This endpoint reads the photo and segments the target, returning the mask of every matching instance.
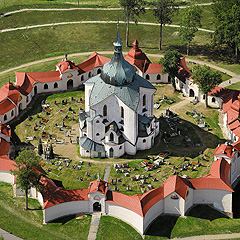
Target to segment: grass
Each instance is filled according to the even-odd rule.
[[[41,207],[37,200],[29,199],[29,209],[39,209],[35,210],[24,211],[25,198],[12,198],[12,188],[10,184],[0,182],[0,227],[1,228],[21,238],[26,239],[36,239],[47,239],[52,240],[56,239],[60,240],[73,239],[87,239],[88,234],[88,230],[90,226],[91,217],[87,215],[84,219],[67,218],[61,219],[61,221],[44,225],[42,223],[43,218],[42,214]]]
[[[100,220],[100,224],[98,230],[96,240],[112,240],[114,235],[114,239],[117,240],[123,240],[127,239],[136,240],[141,240],[142,238],[140,234],[128,224],[120,220],[113,217],[107,216],[102,216]]]
[[[238,82],[233,84],[232,84],[226,87],[226,88],[236,90],[240,90],[240,82]]]

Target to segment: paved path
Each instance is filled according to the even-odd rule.
[[[110,173],[110,166],[108,166],[105,170],[104,181],[108,182],[108,180]]]
[[[15,236],[1,229],[0,230],[0,238],[1,236],[5,239],[3,240],[22,240],[22,239]]]
[[[96,212],[92,214],[92,217],[89,231],[88,240],[95,240],[96,238],[97,233],[98,229],[101,216],[101,212]]]
[[[65,11],[82,10],[94,10],[99,11],[99,10],[103,11],[116,10],[123,10],[123,8],[90,8],[86,7],[88,8],[48,8],[44,9],[40,8],[26,8],[9,12],[6,13],[2,15],[3,17],[11,15],[17,13],[28,11]],[[214,3],[203,3],[201,4],[195,4],[199,6],[210,5]],[[188,6],[181,6],[178,8],[186,8],[190,6]],[[70,3],[68,4],[74,4],[72,3],[68,2]],[[145,8],[148,9],[152,9],[150,8]],[[67,1],[66,3],[68,3]]]
[[[114,24],[118,23],[118,21],[72,21],[70,22],[63,22],[53,23],[43,24],[33,25],[21,27],[12,28],[4,29],[0,30],[0,33],[16,31],[17,30],[25,30],[35,28],[43,27],[56,26],[62,25],[81,24]],[[155,26],[159,26],[159,23],[142,22],[138,22],[138,25],[146,25]],[[199,28],[197,29],[201,31],[213,33],[215,31],[201,28]],[[167,24],[165,26],[178,28],[181,26],[179,25],[171,25]],[[120,20],[119,23],[125,24],[125,22]],[[135,22],[128,22],[131,24],[135,24]]]

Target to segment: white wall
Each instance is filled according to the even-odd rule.
[[[13,175],[9,172],[8,171],[0,170],[0,182],[4,182],[12,184],[14,183],[14,175]]]
[[[212,189],[198,189],[194,191],[194,204],[212,204],[221,211],[228,212],[232,212],[232,193],[228,191]]]
[[[184,216],[185,210],[185,200],[178,195],[178,199],[171,199],[171,195],[174,193],[171,193],[171,194],[164,198],[164,213],[177,215],[181,215]],[[174,194],[176,194],[175,191]]]
[[[120,219],[127,223],[131,225],[141,233],[143,234],[143,219],[141,216],[134,212],[126,208],[112,203],[106,202],[106,212],[107,214]]]
[[[89,201],[73,201],[71,202],[67,202],[55,205],[46,209],[43,211],[44,217],[44,223],[46,223],[53,220],[58,218],[61,217],[82,212],[87,213],[89,212]]]

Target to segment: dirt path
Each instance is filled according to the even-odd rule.
[[[28,11],[65,11],[82,10],[97,10],[95,11],[103,10],[110,11],[117,10],[124,10],[121,8],[83,8],[77,7],[79,8],[48,8],[44,9],[38,8],[26,8],[13,11],[5,13],[2,15],[3,17],[18,13]],[[204,6],[214,4],[212,3],[203,3],[201,4],[195,4],[199,6]],[[79,3],[66,2],[66,4],[77,4]],[[181,6],[178,8],[186,8],[190,6],[188,6]],[[152,9],[150,8],[145,8],[148,9]]]

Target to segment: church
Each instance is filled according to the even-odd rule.
[[[153,114],[154,94],[156,90],[152,84],[137,74],[134,67],[128,62],[124,58],[122,54],[122,47],[123,43],[121,41],[118,27],[116,40],[114,43],[114,55],[111,60],[104,65],[102,71],[85,82],[85,111],[82,110],[79,115],[80,149],[81,156],[86,157],[105,157],[116,158],[126,154],[135,155],[138,150],[143,150],[151,148],[154,144],[154,140],[159,132],[159,123],[157,119]]]

